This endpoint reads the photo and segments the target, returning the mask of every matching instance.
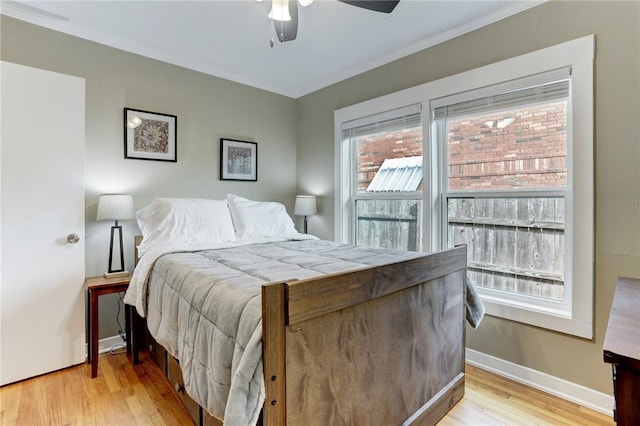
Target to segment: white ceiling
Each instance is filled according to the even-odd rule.
[[[501,0],[495,1],[473,0],[402,0],[391,14],[378,13],[331,0],[317,0],[307,8],[299,7],[299,24],[297,40],[283,43],[278,42],[271,20],[267,17],[271,1],[258,2],[254,0],[146,1],[2,1],[0,13],[25,21],[141,55],[295,98],[496,21],[539,4],[541,0]],[[270,39],[276,40],[273,48],[269,44]]]

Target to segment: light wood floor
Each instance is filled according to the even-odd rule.
[[[0,388],[0,425],[36,426],[41,425],[155,425],[190,425],[191,421],[179,402],[172,394],[159,369],[146,356],[144,351],[141,355],[142,364],[134,367],[124,354],[100,356],[98,378],[90,379],[90,367],[86,365],[77,366]],[[466,393],[462,401],[439,423],[443,426],[462,425],[614,425],[612,418],[502,378],[472,366],[467,366]]]

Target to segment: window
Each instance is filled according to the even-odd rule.
[[[587,338],[593,337],[594,188],[593,181],[593,64],[595,40],[592,35],[421,85],[336,111],[336,241],[359,242],[358,220],[384,213],[374,202],[378,200],[421,200],[418,213],[422,219],[418,232],[423,242],[415,248],[430,251],[465,243],[468,248],[469,274],[485,303],[488,314]],[[357,162],[358,144],[358,132],[383,128],[386,121],[408,116],[397,111],[421,111],[423,181],[417,186],[412,182],[418,172],[418,154],[389,156],[369,170],[365,161]],[[356,184],[366,171],[369,180]]]
[[[477,286],[499,293],[500,297],[532,305],[529,309],[567,310],[568,295],[565,278],[570,272],[565,261],[569,247],[566,243],[566,212],[571,202],[568,180],[567,157],[569,142],[568,119],[570,115],[570,69],[567,68],[483,89],[479,98],[476,90],[432,102],[434,135],[444,154],[445,164],[443,199],[445,206],[443,229],[447,247],[466,244],[468,249],[468,278]]]
[[[354,244],[362,246],[420,251],[422,247],[421,225],[422,221],[422,182],[423,178],[422,131],[420,111],[417,106],[393,111],[359,120],[347,122],[342,125],[342,136],[343,144],[348,147],[351,160],[350,173],[349,201],[352,213],[349,223]]]

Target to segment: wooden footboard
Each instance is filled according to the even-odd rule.
[[[262,288],[263,355],[266,395],[263,416],[263,425],[329,425],[379,424],[434,425],[464,396],[466,257],[466,246],[450,250],[423,256],[407,261],[312,279],[267,285]],[[167,374],[172,359],[149,337],[151,352]],[[212,417],[199,407],[198,415],[193,417],[196,424],[221,425],[221,421]],[[172,385],[187,408],[193,402],[180,389],[180,377]],[[133,360],[137,359],[137,344]]]
[[[384,266],[287,283],[278,283],[264,286],[262,290],[264,371],[267,396],[264,408],[264,425],[273,425],[434,424],[464,395],[466,246]]]

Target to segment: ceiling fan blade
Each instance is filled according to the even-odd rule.
[[[398,4],[400,0],[337,0],[353,6],[359,7],[370,10],[385,13],[391,13]]]
[[[280,21],[274,20],[274,25],[277,37],[280,42],[283,42],[295,40],[297,36],[298,22],[298,11],[297,0],[291,0],[288,2],[289,12],[291,17],[291,21]]]

